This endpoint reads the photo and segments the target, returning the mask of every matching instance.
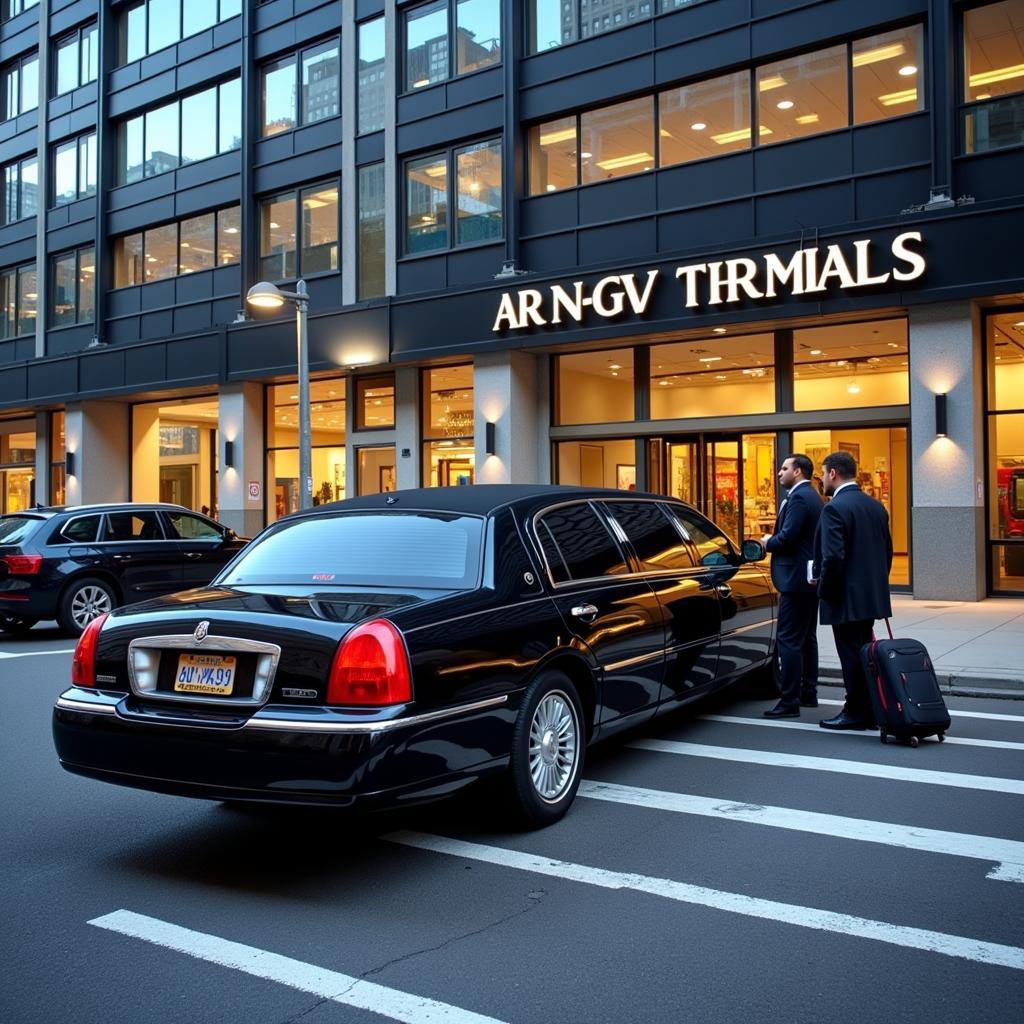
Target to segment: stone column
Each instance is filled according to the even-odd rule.
[[[265,501],[269,500],[266,492],[264,422],[263,412],[264,389],[257,381],[222,384],[219,396],[218,442],[219,446],[218,520],[242,536],[254,537],[265,525]],[[233,445],[233,467],[226,465],[225,446],[229,440]],[[253,498],[248,486],[254,482],[259,485],[259,494]]]
[[[911,383],[912,574],[915,599],[976,601],[986,597],[984,496],[984,400],[979,317],[967,301],[914,306],[909,312],[909,335]],[[948,437],[936,437],[935,394],[947,394]]]
[[[50,501],[51,455],[51,439],[50,435],[51,413],[43,411],[35,413],[35,429],[36,447],[34,489],[34,500],[36,504],[48,505]]]
[[[70,505],[124,501],[129,500],[129,484],[131,457],[129,446],[129,408],[127,403],[92,401],[68,404],[66,408],[65,425],[66,451],[75,455],[75,473],[66,479],[66,503]]]
[[[417,367],[402,366],[395,369],[395,429],[397,490],[421,487],[420,465],[423,457],[421,440],[422,436],[420,413],[420,371]]]
[[[475,356],[473,380],[475,409],[474,430],[476,454],[476,482],[481,483],[535,483],[540,481],[539,449],[547,421],[546,408],[538,409],[539,376],[536,356],[519,351],[505,351]],[[495,454],[486,453],[487,422],[495,423]]]

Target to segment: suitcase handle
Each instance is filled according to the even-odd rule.
[[[894,640],[894,636],[889,618],[885,618],[884,620],[886,624],[888,635],[890,640]],[[875,634],[874,629],[872,629],[872,640],[877,642],[877,638]]]

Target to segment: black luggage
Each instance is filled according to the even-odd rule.
[[[881,743],[886,743],[890,735],[917,748],[920,738],[936,734],[940,742],[952,723],[940,690],[931,659],[924,645],[913,639],[895,639],[887,618],[888,640],[875,638],[860,651],[876,721],[881,729]]]

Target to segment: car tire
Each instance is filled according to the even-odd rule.
[[[35,618],[7,615],[2,615],[0,618],[0,632],[18,636],[26,634],[39,620]]]
[[[586,740],[582,705],[573,683],[559,671],[549,671],[541,674],[526,690],[513,729],[507,785],[511,812],[519,825],[529,828],[540,828],[558,821],[567,812],[575,797],[581,780]]]
[[[56,618],[63,631],[75,636],[80,635],[91,619],[116,607],[117,599],[112,587],[104,580],[93,577],[82,577],[75,580],[67,586],[60,598]]]

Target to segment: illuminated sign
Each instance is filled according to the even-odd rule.
[[[835,284],[843,291],[919,279],[926,271],[926,260],[910,243],[922,243],[921,232],[912,231],[895,236],[889,248],[889,267],[872,266],[871,239],[854,240],[851,252],[836,244],[798,249],[788,260],[775,253],[762,254],[759,259],[738,258],[681,265],[675,271],[684,308],[716,307],[745,301],[824,293]],[[651,270],[604,276],[591,289],[584,281],[575,281],[567,286],[555,284],[542,289],[526,288],[503,294],[492,329],[495,333],[574,322],[581,323],[588,309],[601,318],[612,319],[628,311],[640,317],[648,310],[661,276],[661,270]]]

